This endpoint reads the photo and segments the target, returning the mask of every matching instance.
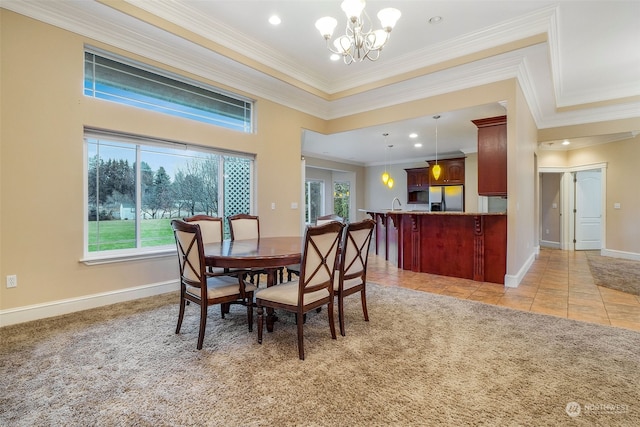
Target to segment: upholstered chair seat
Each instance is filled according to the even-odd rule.
[[[213,299],[231,296],[239,293],[239,282],[236,277],[226,276],[220,277],[209,277],[207,280],[207,299]],[[186,286],[186,292],[192,295],[199,297],[201,292],[200,288],[190,286]],[[245,284],[245,292],[252,292],[256,290],[256,286],[249,284]]]

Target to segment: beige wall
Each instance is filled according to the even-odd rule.
[[[192,121],[89,98],[83,97],[83,48],[85,42],[109,48],[74,34],[2,9],[1,22],[2,73],[1,186],[1,277],[11,274],[18,275],[18,288],[9,289],[0,285],[0,310],[118,291],[123,289],[175,281],[177,277],[177,266],[173,257],[89,266],[79,262],[83,255],[84,202],[83,197],[83,127],[88,126],[234,150],[256,155],[257,214],[261,216],[261,231],[266,235],[299,235],[300,211],[289,208],[291,202],[299,202],[301,175],[301,168],[282,165],[300,165],[302,127],[322,131],[325,122],[288,108],[259,98],[256,103],[258,132],[250,136]],[[282,208],[270,210],[271,202]]]
[[[602,163],[606,164],[605,213],[606,222],[604,248],[611,251],[624,252],[640,256],[640,227],[638,219],[640,215],[640,193],[637,189],[637,182],[640,182],[640,168],[638,167],[640,158],[640,135],[633,138],[564,152],[558,151],[540,151],[540,167],[573,169]],[[614,203],[620,203],[621,209],[614,209]]]
[[[537,146],[537,130],[534,121],[519,85],[515,84],[513,88],[513,95],[507,104],[508,118],[507,124],[508,178],[508,198],[507,202],[508,222],[507,275],[506,284],[516,286],[526,271],[527,266],[533,261],[537,245],[538,216],[536,208],[536,185],[537,177],[535,153]]]
[[[478,190],[478,158],[477,153],[470,153],[466,155],[465,164],[465,211],[470,212],[475,212],[479,211]]]

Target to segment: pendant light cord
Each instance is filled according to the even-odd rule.
[[[438,164],[438,120],[440,117],[441,116],[437,115],[433,117],[436,121],[436,151],[435,155],[436,165]]]

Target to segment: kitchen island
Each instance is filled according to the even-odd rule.
[[[376,223],[375,252],[401,268],[407,270],[503,284],[506,271],[507,219],[506,213],[427,212],[423,211],[388,210],[371,210],[361,209],[372,217]]]

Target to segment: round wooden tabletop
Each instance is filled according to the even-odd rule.
[[[259,239],[237,240],[227,240],[217,243],[204,244],[205,260],[207,266],[229,268],[253,268],[258,267],[273,268],[300,263],[303,239],[302,237],[263,237]]]

